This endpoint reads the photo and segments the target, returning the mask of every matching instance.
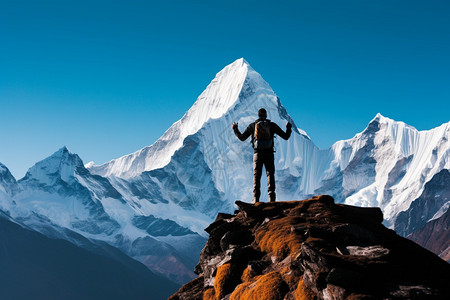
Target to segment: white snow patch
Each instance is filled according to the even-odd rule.
[[[439,218],[447,212],[450,207],[450,201],[448,201],[438,210],[428,222]]]

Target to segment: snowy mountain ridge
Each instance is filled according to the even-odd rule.
[[[345,203],[360,206],[380,206],[383,210],[384,216],[389,226],[399,212],[407,209],[412,201],[418,197],[423,189],[425,183],[441,170],[450,168],[450,122],[433,129],[425,131],[420,131],[402,122],[395,121],[378,114],[369,124],[366,130],[349,140],[336,142],[331,148],[335,155],[335,162],[343,173],[342,185],[344,190]],[[352,172],[346,176],[352,168],[352,163],[366,164],[365,173],[362,181],[360,176],[353,176],[358,172]],[[366,161],[359,157],[364,149],[374,154],[366,157]]]
[[[94,241],[103,241],[121,250],[131,257],[143,263],[153,271],[169,278],[173,281],[181,283],[193,277],[192,269],[196,262],[192,253],[200,251],[204,238],[173,221],[146,213],[142,206],[137,206],[132,199],[126,199],[111,184],[107,178],[91,174],[84,166],[80,157],[63,147],[50,156],[31,167],[25,177],[16,182],[7,168],[2,165],[2,177],[14,179],[13,183],[19,187],[19,192],[10,195],[0,191],[0,210],[24,226],[31,228],[53,238],[63,238],[75,244],[86,244],[73,236],[78,234]],[[158,261],[168,266],[167,270],[158,267]],[[0,187],[5,187],[5,182],[0,180]],[[179,244],[186,244],[184,250]],[[73,233],[69,235],[66,230]]]

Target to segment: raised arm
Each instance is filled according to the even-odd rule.
[[[250,124],[243,133],[240,132],[238,128],[238,124],[237,123],[233,123],[232,126],[233,129],[235,134],[241,141],[245,141],[251,134],[252,131],[250,127],[252,126]]]
[[[291,134],[292,130],[291,128],[292,126],[293,125],[288,122],[286,124],[286,132],[283,131],[277,124],[273,123],[273,132],[282,138],[286,140],[288,140]]]

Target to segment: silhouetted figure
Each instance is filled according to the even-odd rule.
[[[292,131],[292,126],[288,121],[286,124],[286,133],[276,124],[267,119],[267,111],[262,107],[258,112],[259,119],[249,125],[243,133],[239,131],[237,123],[233,123],[232,127],[236,135],[241,141],[245,141],[250,135],[252,138],[252,143],[254,151],[253,162],[253,172],[254,176],[253,185],[253,198],[252,203],[259,202],[260,192],[260,181],[262,173],[262,167],[265,166],[266,172],[268,179],[268,193],[270,202],[275,202],[276,198],[275,189],[275,183],[274,146],[274,135],[276,134],[288,141]]]

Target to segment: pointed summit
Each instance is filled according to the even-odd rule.
[[[1,191],[9,195],[10,196],[12,196],[21,189],[19,187],[17,184],[16,180],[7,167],[1,163],[0,164],[0,191]]]
[[[375,122],[383,124],[389,124],[391,125],[398,124],[398,126],[406,127],[416,130],[413,126],[407,124],[401,121],[397,121],[393,119],[384,116],[380,113],[377,113],[377,114],[369,123]]]
[[[382,113],[377,113],[376,116],[371,120],[374,121],[379,121],[383,118],[385,118],[380,114]]]
[[[32,167],[28,170],[24,178],[20,180],[20,181],[33,179],[48,184],[52,183],[59,178],[65,181],[67,181],[73,178],[76,169],[81,168],[85,168],[81,159],[77,154],[71,153],[67,147],[65,145],[50,156],[38,162]]]
[[[238,59],[233,63],[239,62],[249,65],[250,65],[246,59],[242,57]]]
[[[9,170],[4,164],[0,163],[0,174],[10,173]]]
[[[253,70],[245,60],[242,58],[235,61],[227,66],[219,72],[205,90],[198,98],[194,104],[183,117],[180,121],[187,123],[189,131],[197,131],[201,125],[209,119],[213,119],[221,117],[238,99],[244,83],[247,77],[249,70]]]
[[[377,124],[382,123],[384,124],[393,123],[397,122],[395,120],[388,118],[384,116],[380,113],[377,113],[375,117],[370,121],[368,126],[370,127],[371,124]]]
[[[262,107],[266,108],[269,118],[283,126],[288,121],[293,124],[293,131],[307,137],[306,133],[299,131],[276,95],[269,85],[248,63],[243,57],[228,65],[219,72],[198,98],[193,105],[180,120],[176,122],[152,145],[133,153],[98,166],[90,164],[89,169],[92,173],[104,176],[113,176],[127,178],[136,176],[144,172],[164,167],[169,163],[174,153],[182,147],[186,138],[201,131],[213,135],[222,135],[221,141],[216,141],[226,147],[231,143],[223,144],[232,135],[231,124],[235,121],[242,121],[245,125],[256,119],[258,109]],[[223,152],[228,152],[222,148]]]
[[[94,161],[92,161],[88,162],[86,165],[85,163],[85,168],[90,168],[90,167],[95,165]]]
[[[254,71],[250,64],[246,59],[242,57],[236,60],[232,63],[225,67],[224,69],[228,67],[231,68],[238,68],[245,67],[250,70]]]

